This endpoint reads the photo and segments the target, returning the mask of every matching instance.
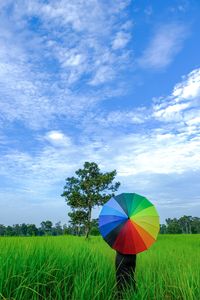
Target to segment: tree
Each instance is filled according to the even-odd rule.
[[[38,230],[35,224],[28,224],[27,227],[27,235],[32,236],[36,236],[38,232]]]
[[[92,209],[96,206],[102,205],[112,197],[117,190],[120,184],[119,182],[112,183],[116,175],[116,170],[109,172],[104,173],[100,172],[98,165],[94,162],[85,162],[83,168],[76,171],[75,174],[78,176],[69,177],[66,179],[66,183],[64,187],[64,190],[61,196],[65,197],[66,203],[71,207],[73,211],[71,217],[76,215],[75,211],[82,211],[84,215],[84,219],[81,224],[85,226],[86,230],[86,238],[88,238],[91,229],[91,225]]]
[[[91,223],[91,235],[98,236],[96,235],[100,235],[100,233],[98,225],[98,219],[93,219]]]
[[[160,224],[160,233],[163,234],[167,233],[167,226],[164,224]]]
[[[56,223],[55,224],[56,235],[62,235],[63,234],[62,225],[61,227],[61,222],[60,221]]]
[[[42,230],[46,233],[44,234],[50,235],[51,233],[53,223],[51,221],[47,220],[48,221],[43,221],[41,222],[41,226]]]
[[[200,233],[200,218],[197,217],[193,217],[192,220],[191,229],[192,233]]]
[[[75,231],[77,235],[80,235],[81,227],[81,226],[85,226],[85,223],[87,219],[87,212],[86,212],[82,210],[77,210],[73,209],[73,211],[68,213],[69,216],[71,220],[69,221],[74,229],[74,233]]]
[[[12,226],[7,226],[6,228],[5,235],[8,236],[14,236],[14,231]]]
[[[68,224],[64,224],[63,227],[63,234],[65,235],[70,234],[70,230],[68,226],[66,225]]]
[[[174,218],[172,219],[168,218],[167,220],[166,218],[167,228],[167,233],[173,233],[171,234],[181,233],[181,229],[180,225],[178,221],[178,219]]]
[[[192,218],[191,216],[187,216],[185,215],[179,219],[179,223],[181,227],[182,233],[187,233],[185,234],[192,233],[191,230],[192,222]]]
[[[21,234],[21,225],[17,224],[14,224],[13,227],[13,232],[15,236],[20,236]]]
[[[4,225],[0,224],[0,236],[4,236],[6,233],[6,227]]]
[[[27,235],[27,229],[28,229],[26,224],[24,223],[22,223],[21,226],[21,234],[25,236]]]

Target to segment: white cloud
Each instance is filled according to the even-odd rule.
[[[55,130],[47,132],[44,136],[44,139],[51,144],[44,144],[40,151],[33,155],[21,152],[11,151],[1,158],[1,174],[22,182],[21,178],[26,174],[24,181],[26,188],[34,189],[33,186],[39,185],[43,189],[46,182],[46,190],[50,186],[60,181],[68,174],[80,166],[86,160],[93,161],[97,161],[103,169],[117,169],[120,178],[131,176],[133,177],[139,174],[181,174],[196,170],[200,170],[200,161],[199,157],[200,147],[200,140],[197,134],[190,136],[191,132],[188,131],[188,127],[181,127],[180,132],[173,133],[171,129],[164,126],[154,128],[137,133],[124,133],[120,130],[108,131],[101,131],[104,126],[103,122],[98,124],[100,131],[90,137],[84,134],[78,143],[74,144],[72,140],[65,134],[61,131]],[[112,117],[107,125],[110,130],[113,128],[112,120],[119,122],[119,128],[127,116],[127,112],[123,118],[122,113]],[[195,121],[194,114],[190,112],[185,121],[190,125],[194,125]],[[93,126],[95,126],[95,120],[92,120]]]
[[[114,131],[116,128],[120,132],[127,128],[135,130],[137,125],[137,132],[142,128],[143,131],[149,125],[153,129],[159,124],[154,125],[155,120],[156,121],[162,122],[163,126],[168,126],[168,130],[174,130],[174,126],[176,126],[176,130],[190,134],[198,132],[198,122],[200,114],[199,109],[199,99],[200,81],[199,68],[190,73],[178,84],[174,88],[172,92],[169,96],[153,99],[151,107],[140,107],[130,110],[115,110],[107,112],[104,112],[100,110],[95,112],[90,112],[86,114],[83,120],[84,127],[86,131],[94,134],[103,130],[105,134],[111,127]]]
[[[200,96],[200,69],[196,69],[195,71],[194,69],[182,83],[176,85],[174,89],[172,94],[176,99],[177,102],[181,100],[186,99],[187,100],[192,99],[198,96]]]
[[[104,161],[103,165],[112,168],[116,168],[121,176],[134,176],[140,174],[181,174],[200,169],[200,161],[199,157],[200,145],[200,139],[199,122],[200,118],[198,88],[196,84],[196,91],[191,98],[188,92],[188,98],[182,97],[183,92],[176,96],[174,92],[178,86],[184,92],[186,86],[187,90],[192,89],[194,82],[198,82],[198,77],[199,71],[198,69],[191,72],[180,84],[176,85],[171,95],[159,99],[153,103],[151,108],[140,107],[132,111],[114,111],[104,115],[101,111],[87,117],[90,121],[84,123],[95,137],[96,141],[101,141],[101,144],[95,150],[95,158],[99,159],[99,162]],[[92,156],[92,153],[88,156]]]
[[[6,23],[6,4],[3,4],[0,39],[0,88],[2,125],[10,121],[20,121],[30,128],[47,130],[41,134],[31,132],[38,145],[37,149],[26,150],[24,145],[18,147],[8,143],[0,159],[0,173],[11,192],[16,187],[16,198],[21,203],[26,202],[26,197],[31,202],[52,203],[61,194],[65,178],[70,175],[86,161],[96,161],[104,171],[117,169],[119,180],[123,182],[123,190],[138,190],[138,192],[149,194],[166,204],[176,187],[166,187],[166,177],[171,186],[177,177],[184,184],[193,172],[199,176],[200,165],[199,154],[200,150],[199,127],[199,70],[194,70],[180,84],[176,85],[171,95],[159,100],[149,108],[143,107],[128,111],[117,110],[107,113],[93,109],[96,103],[121,92],[121,88],[111,89],[109,85],[130,61],[126,47],[129,39],[131,26],[127,17],[123,18],[123,10],[130,1],[109,1],[109,11],[107,8],[108,2],[94,0],[73,2],[75,1],[34,1],[17,1],[13,3],[13,14]],[[144,67],[160,68],[169,64],[181,48],[186,29],[181,25],[173,24],[160,28],[139,62]],[[78,120],[79,131],[76,135],[76,139],[58,126],[57,119],[68,121],[69,119]],[[39,32],[33,31],[29,22],[34,17],[38,22]],[[179,192],[172,200],[181,199],[183,193]],[[193,203],[198,200],[193,194]],[[160,176],[165,179],[159,182]],[[13,196],[10,192],[8,200]]]
[[[186,28],[182,25],[178,24],[169,24],[160,27],[156,32],[150,43],[138,61],[140,66],[144,68],[154,68],[156,69],[163,68],[170,64],[174,58],[181,49],[183,45],[183,42],[187,36],[187,32]]]
[[[174,142],[175,137],[164,139],[159,138],[155,135],[150,136],[146,135],[141,136],[137,135],[131,135],[127,137],[120,135],[117,140],[114,138],[109,141],[105,142],[101,146],[91,142],[90,144],[73,145],[60,148],[54,147],[46,147],[35,156],[31,156],[25,153],[12,151],[1,159],[1,175],[7,176],[12,182],[16,182],[22,187],[34,191],[40,198],[44,193],[48,194],[52,189],[68,175],[68,176],[86,160],[97,161],[103,169],[117,169],[120,177],[134,176],[138,174],[153,173],[163,174],[180,173],[191,170],[196,170],[200,168],[198,157],[200,146],[200,141],[194,139],[185,146],[186,141],[181,136],[176,138],[176,142]]]
[[[58,131],[52,131],[48,133],[47,136],[50,140],[57,141],[63,140],[64,138],[64,134]]]
[[[130,111],[119,111],[121,110],[112,111],[108,113],[99,112],[96,114],[90,114],[89,117],[87,115],[85,121],[88,125],[90,121],[91,123],[91,127],[94,122],[98,125],[96,126],[102,128],[116,127],[120,126],[123,127],[127,127],[131,125],[132,124],[141,124],[147,121],[150,116],[148,115],[148,111],[147,109],[143,107],[140,108]]]
[[[128,26],[128,16],[123,13],[130,1],[109,1],[109,4],[98,0],[80,1],[50,1],[46,3],[42,1],[21,1],[8,2],[3,5],[0,14],[1,19],[0,24],[1,28],[0,39],[1,46],[0,53],[0,111],[4,121],[20,121],[30,128],[48,128],[50,123],[60,117],[71,118],[83,116],[88,109],[93,107],[96,103],[104,100],[113,94],[111,86],[118,73],[123,71],[129,59],[127,49],[122,44],[117,52],[112,49],[113,36],[117,36],[117,33],[123,31],[124,35],[130,36],[130,26]],[[9,22],[7,15],[7,4],[10,8]],[[34,22],[37,22],[37,31],[35,27]]]
[[[118,71],[115,66],[116,62],[123,64],[124,56],[114,54],[111,45],[113,35],[117,34],[118,27],[122,27],[120,20],[120,15],[129,3],[129,1],[110,1],[106,3],[99,1],[89,0],[88,2],[80,1],[76,3],[73,1],[51,1],[47,4],[38,3],[30,6],[28,13],[32,15],[37,15],[48,29],[52,30],[52,26],[55,25],[58,29],[56,34],[61,35],[62,43],[56,43],[53,35],[53,53],[58,60],[62,62],[63,72],[68,72],[68,83],[70,84],[75,82],[85,75],[90,77],[88,82],[96,85],[108,82],[115,77],[116,72]],[[120,48],[125,47],[125,39],[127,40],[130,33],[124,31],[119,37],[118,46]],[[104,70],[109,70],[109,74],[112,74],[112,78],[109,76],[105,76]],[[105,56],[105,52],[113,59],[104,60]],[[67,33],[66,37],[62,35],[63,30]],[[97,61],[101,61],[101,67],[97,62]],[[127,19],[122,23],[127,24]],[[109,10],[106,9],[109,4]]]
[[[74,67],[79,65],[84,62],[82,61],[84,60],[82,55],[80,54],[74,54],[70,55],[70,53],[66,53],[67,55],[66,54],[66,59],[63,63],[64,68],[66,66]]]
[[[200,69],[196,69],[189,73],[187,77],[183,79],[183,81],[175,86],[174,90],[170,96],[159,100],[153,107],[153,116],[161,121],[172,122],[181,122],[179,121],[185,122],[188,124],[196,123],[191,121],[194,119],[198,119],[199,115],[199,108],[198,110],[199,105],[200,85]]]
[[[51,131],[46,134],[45,139],[49,141],[49,142],[55,146],[64,147],[72,146],[71,145],[71,139],[67,136],[61,132],[59,131],[54,131],[56,130],[52,131]]]
[[[32,204],[39,201],[41,206],[46,200],[52,202],[59,197],[62,191],[65,177],[72,175],[76,169],[83,165],[84,161],[96,161],[102,170],[106,171],[110,170],[117,169],[118,173],[117,179],[122,182],[121,191],[135,191],[152,198],[153,202],[158,201],[159,208],[166,204],[169,199],[173,200],[169,207],[176,207],[177,203],[181,198],[184,193],[179,192],[175,202],[173,193],[177,187],[166,188],[166,182],[159,179],[162,176],[167,176],[169,184],[173,185],[175,178],[179,178],[181,183],[181,178],[185,178],[184,174],[188,174],[200,171],[200,161],[199,157],[200,147],[200,138],[196,135],[189,138],[188,132],[182,133],[173,133],[165,128],[155,128],[139,134],[129,133],[130,134],[115,131],[111,134],[103,135],[97,135],[94,140],[93,136],[89,137],[83,135],[82,139],[77,144],[70,140],[70,144],[66,142],[66,135],[60,131],[53,131],[47,132],[43,138],[52,144],[45,143],[40,150],[31,154],[24,152],[9,150],[6,154],[1,156],[0,165],[1,175],[18,188],[15,192],[17,198],[21,198],[25,202],[27,195]],[[182,206],[184,208],[187,200],[185,196]],[[57,147],[61,143],[62,147]]]
[[[186,109],[190,106],[190,103],[180,103],[182,104],[177,104],[169,105],[163,109],[159,109],[157,110],[155,105],[154,117],[159,119],[163,121],[165,120],[168,121],[172,120],[175,121],[175,120],[179,121],[181,118],[181,114],[179,113]]]
[[[126,46],[130,39],[130,35],[124,32],[121,31],[117,33],[115,38],[112,43],[112,48],[115,50],[122,48],[124,48]]]
[[[97,85],[102,84],[108,81],[111,81],[113,79],[114,75],[113,69],[108,66],[104,65],[106,66],[100,66],[96,73],[94,77],[90,82],[90,85]]]

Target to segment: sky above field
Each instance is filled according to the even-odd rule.
[[[85,161],[94,161],[98,163],[102,171],[117,170],[117,179],[122,183],[119,192],[135,192],[145,196],[156,205],[162,222],[168,217],[179,217],[185,215],[200,216],[200,196],[199,192],[200,172],[200,68],[199,60],[200,46],[199,32],[200,24],[200,2],[196,0],[153,1],[105,0],[48,0],[0,0],[0,171],[0,224],[31,223],[39,224],[43,220],[68,222],[67,207],[61,195],[66,177],[73,175],[75,170],[81,167]],[[99,208],[94,211],[94,217],[98,216]]]

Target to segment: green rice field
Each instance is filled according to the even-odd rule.
[[[0,237],[0,299],[33,300],[39,299],[66,300],[93,300],[97,299],[101,300],[116,299],[115,276],[114,262],[115,260],[115,252],[105,243],[101,237],[91,237],[88,241],[83,237],[66,236],[50,237],[47,236],[43,237]],[[137,255],[137,268],[136,272],[137,290],[135,293],[131,289],[124,291],[123,299],[186,299],[184,300],[200,299],[200,235],[159,235],[157,242],[147,251]]]

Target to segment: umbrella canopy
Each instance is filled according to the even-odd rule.
[[[115,196],[105,203],[101,211],[99,218],[99,229],[101,234],[106,242],[114,249],[123,254],[136,254],[143,251],[148,249],[155,241],[157,237],[159,230],[159,217],[157,212],[155,208],[151,202],[143,196],[133,193],[122,193],[122,194]]]

